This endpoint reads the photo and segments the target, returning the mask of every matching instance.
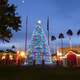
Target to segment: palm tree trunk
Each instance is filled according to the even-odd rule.
[[[71,37],[69,37],[69,41],[70,49],[72,49],[72,46]]]
[[[79,42],[79,48],[80,46],[80,41]],[[79,39],[80,40],[80,36]]]
[[[61,39],[61,47],[62,51],[61,51],[63,55],[63,39]]]
[[[53,43],[53,48],[55,54],[55,43]]]

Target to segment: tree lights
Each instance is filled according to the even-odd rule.
[[[32,59],[32,63],[35,59],[35,63],[38,64],[42,64],[42,59],[43,61],[44,59],[45,63],[51,63],[51,57],[50,52],[47,41],[46,37],[42,28],[41,27],[41,20],[37,20],[39,21],[37,23],[35,29],[32,35],[31,43],[29,47],[28,54],[29,52],[29,60],[31,61]]]

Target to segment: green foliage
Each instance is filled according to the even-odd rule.
[[[17,31],[16,32],[20,30],[21,25],[21,21],[19,16],[16,15],[16,7],[13,3],[11,6],[8,2],[8,0],[0,0],[0,40],[4,41],[9,42],[11,38],[13,35],[13,31]]]

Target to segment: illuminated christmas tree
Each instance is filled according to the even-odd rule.
[[[42,62],[43,60],[45,64],[47,64],[51,63],[51,58],[50,51],[48,45],[47,40],[42,28],[41,27],[41,21],[38,21],[35,28],[34,33],[33,31],[31,42],[29,48],[29,57],[33,62],[35,59],[35,63],[38,64],[42,64]]]

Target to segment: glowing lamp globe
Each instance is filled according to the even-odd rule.
[[[21,51],[20,54],[21,57],[25,57],[25,52],[23,51]]]
[[[37,23],[40,24],[41,24],[41,20],[38,20]]]

